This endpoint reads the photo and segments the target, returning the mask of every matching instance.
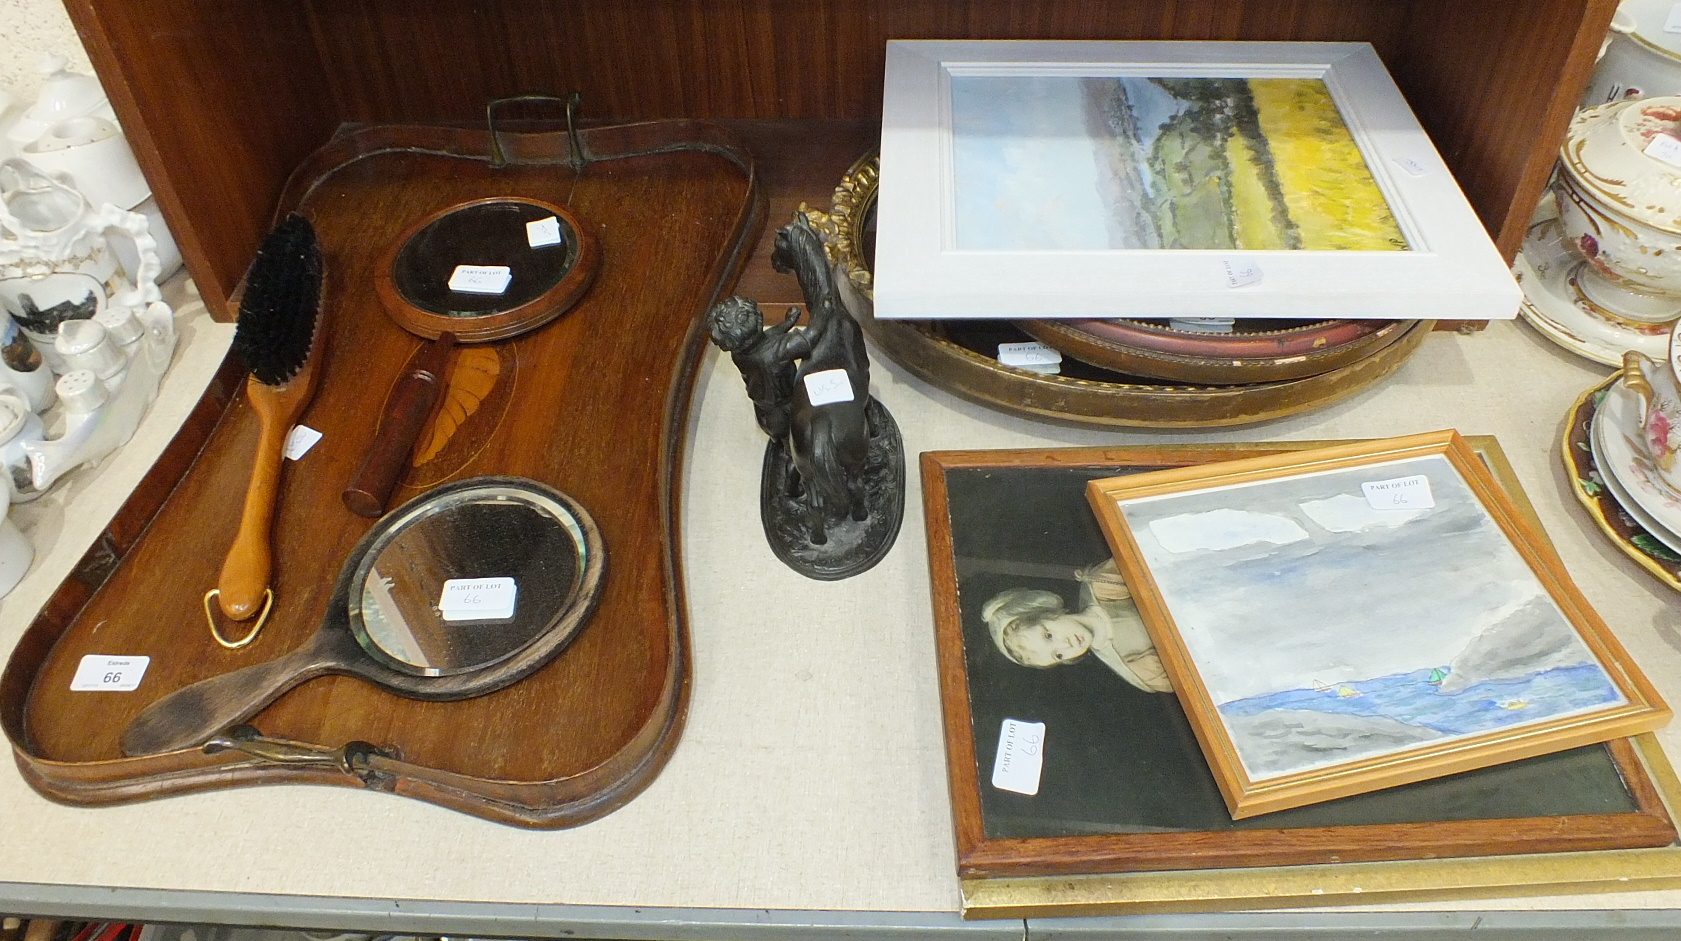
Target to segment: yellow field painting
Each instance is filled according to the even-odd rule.
[[[1249,79],[1230,77],[984,75],[955,77],[952,84],[954,193],[959,248],[980,250],[1261,250],[1406,251],[1408,242],[1323,80],[1315,78]]]
[[[1408,244],[1323,82],[1297,79],[1250,79],[1248,83],[1259,115],[1262,131],[1271,151],[1272,165],[1291,216],[1302,237],[1302,248],[1310,250],[1405,250]],[[1233,153],[1233,167],[1248,164]]]

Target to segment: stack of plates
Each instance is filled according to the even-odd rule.
[[[1562,452],[1577,496],[1605,533],[1629,556],[1677,590],[1681,590],[1681,492],[1661,475],[1641,435],[1641,398],[1623,382],[1621,373],[1577,401],[1568,424]]]
[[[1656,323],[1632,321],[1592,302],[1579,285],[1579,270],[1585,263],[1565,237],[1558,218],[1555,196],[1550,191],[1542,198],[1512,270],[1525,294],[1519,315],[1551,341],[1586,358],[1607,365],[1621,365],[1623,352],[1634,349],[1657,360],[1666,357],[1673,321]]]

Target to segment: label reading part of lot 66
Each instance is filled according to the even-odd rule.
[[[991,783],[995,788],[1035,796],[1039,788],[1043,761],[1043,748],[1046,724],[1006,718],[1002,723]]]
[[[1046,373],[1059,373],[1063,356],[1060,352],[1037,341],[999,342],[997,359],[1001,364]]]
[[[496,620],[511,618],[515,612],[517,585],[513,577],[495,577],[470,579],[449,579],[444,582],[438,608],[445,621]]]
[[[1410,510],[1429,509],[1435,506],[1428,477],[1420,474],[1405,477],[1363,483],[1362,488],[1368,503],[1374,510]]]
[[[1227,287],[1235,289],[1258,284],[1263,280],[1261,269],[1255,262],[1245,259],[1223,259],[1221,262]]]
[[[448,281],[449,289],[453,292],[495,295],[503,294],[511,282],[511,269],[506,266],[489,266],[457,265]]]

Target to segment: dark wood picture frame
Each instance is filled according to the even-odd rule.
[[[1087,479],[1293,450],[1313,443],[927,452],[921,458],[944,725],[960,877],[968,879],[1288,865],[1653,847],[1674,844],[1677,835],[1665,802],[1629,739],[1232,822],[1175,697],[1134,689],[1099,662],[1032,670],[1011,662],[996,648],[978,611],[1003,581],[1034,583],[1073,595],[1072,572],[1109,551],[1083,493]],[[1003,707],[1011,718],[1047,722],[1044,785],[1035,797],[999,791],[988,782]],[[1534,516],[1492,437],[1470,441],[1526,516]]]

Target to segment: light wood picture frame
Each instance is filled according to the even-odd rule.
[[[1667,722],[1672,712],[1568,577],[1559,561],[1455,431],[1434,433],[1094,481],[1086,491],[1233,817],[1244,818],[1654,730]]]
[[[1405,861],[1513,854],[1579,853],[1670,846],[1676,838],[1658,773],[1649,774],[1626,739],[1244,820],[1233,821],[1175,695],[1140,690],[1095,656],[1043,670],[1010,661],[991,635],[983,612],[1004,592],[1027,589],[1056,593],[1071,611],[1081,607],[1079,573],[1111,554],[1084,492],[1089,481],[1122,474],[1302,451],[1323,443],[1274,443],[926,452],[921,459],[941,700],[959,875],[966,886],[1034,878],[1064,880],[1087,874],[1145,873],[1189,870],[1279,872],[1278,867],[1375,860]],[[997,767],[1001,727],[1011,719],[1045,725],[1041,784],[1032,795],[1000,788],[989,777]],[[1495,439],[1480,435],[1472,444],[1530,519],[1534,515]],[[1213,875],[1212,895],[1235,894],[1229,908],[1246,889]],[[1412,885],[1409,869],[1394,879]]]
[[[1522,294],[1475,213],[1371,46],[1364,43],[1126,41],[894,41],[887,43],[874,301],[878,319],[1186,317],[1511,319]]]

